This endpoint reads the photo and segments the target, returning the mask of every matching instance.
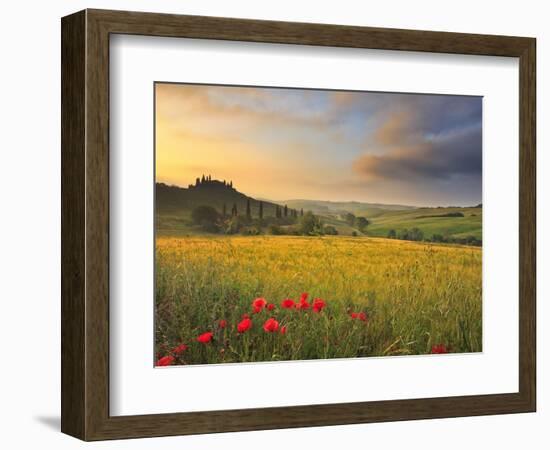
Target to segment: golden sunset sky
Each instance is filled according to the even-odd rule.
[[[413,205],[473,205],[481,202],[481,127],[482,99],[478,97],[243,87],[155,83],[156,120],[156,181],[185,187],[203,174],[222,180],[231,180],[239,191],[256,198],[278,200],[300,199],[394,203]]]

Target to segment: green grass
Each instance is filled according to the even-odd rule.
[[[339,235],[350,236],[355,233],[359,236],[366,235],[376,237],[387,237],[389,230],[393,229],[397,232],[406,229],[419,228],[427,239],[431,238],[433,234],[439,234],[445,237],[462,238],[473,236],[477,239],[482,240],[482,208],[420,208],[411,210],[385,210],[377,209],[370,215],[364,213],[369,211],[357,211],[358,216],[364,214],[371,223],[363,234],[356,228],[346,223],[338,213],[328,213],[320,216],[324,224],[334,226],[337,230]],[[158,236],[180,236],[205,234],[201,229],[192,224],[190,209],[174,209],[156,214],[156,228]],[[462,212],[465,217],[421,217],[447,214],[454,212]]]
[[[473,236],[481,240],[482,238],[482,208],[424,208],[420,209],[401,211],[387,211],[383,214],[372,218],[372,222],[367,229],[367,235],[374,236],[386,237],[390,229],[394,229],[397,232],[404,229],[418,228],[423,231],[425,238],[429,238],[434,234],[440,234],[444,236],[455,237],[460,238],[469,236]],[[465,217],[427,217],[419,218],[420,216],[447,214],[454,212],[462,212]]]
[[[393,229],[398,233],[405,229],[419,228],[428,240],[435,233],[447,238],[465,238],[472,236],[482,241],[482,208],[417,208],[409,206],[358,202],[335,202],[315,200],[290,200],[282,203],[298,210],[311,211],[320,217],[324,224],[334,226],[340,235],[350,236],[356,234],[360,237],[364,234],[371,236],[387,237],[389,230]],[[259,201],[213,180],[210,184],[198,188],[186,189],[156,183],[156,228],[158,236],[179,236],[203,234],[199,227],[194,226],[191,220],[191,210],[200,205],[210,205],[221,214],[224,203],[228,212],[233,204],[237,205],[240,214],[245,213],[247,201],[250,202],[252,217],[257,218],[259,213]],[[371,223],[363,233],[345,221],[345,213],[366,217]],[[264,218],[274,217],[276,204],[265,200],[263,204]],[[460,211],[465,217],[421,217],[446,214]],[[267,226],[262,232],[267,233]]]

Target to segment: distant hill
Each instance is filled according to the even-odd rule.
[[[196,183],[185,188],[158,183],[155,188],[156,214],[156,232],[169,235],[202,233],[191,221],[191,213],[194,208],[204,205],[213,207],[222,214],[224,205],[228,216],[235,204],[239,215],[246,215],[247,202],[250,202],[252,219],[258,219],[260,200],[263,204],[263,217],[268,220],[276,217],[276,209],[287,205],[289,209],[311,211],[320,218],[324,225],[330,225],[337,230],[338,235],[349,236],[372,236],[387,237],[392,229],[398,236],[405,230],[420,229],[426,239],[431,239],[435,234],[447,238],[463,239],[472,236],[479,240],[482,240],[482,209],[480,204],[475,207],[445,207],[425,208],[403,205],[392,205],[351,201],[341,202],[296,199],[279,202],[253,198],[237,190],[233,184],[203,176],[202,179],[197,178]],[[370,223],[366,229],[359,230],[355,225],[349,223],[346,217],[348,213],[361,217],[366,217]]]
[[[244,212],[249,199],[253,216],[258,214],[260,200],[263,202],[264,216],[274,216],[277,205],[282,207],[286,204],[289,208],[298,210],[311,211],[316,214],[338,215],[348,213],[370,217],[374,217],[389,211],[407,211],[417,209],[412,206],[359,202],[355,201],[339,202],[316,200],[295,199],[278,202],[250,197],[240,192],[230,183],[208,178],[204,180],[197,178],[196,183],[185,188],[161,183],[156,183],[156,202],[157,212],[172,212],[183,209],[190,210],[201,205],[211,206],[221,212],[225,203],[228,212],[233,204],[237,205],[238,210]]]
[[[413,206],[389,204],[371,203],[352,201],[340,202],[316,200],[293,199],[283,202],[290,207],[297,209],[311,210],[313,213],[322,214],[341,214],[350,213],[361,216],[365,216],[371,218],[382,214],[387,211],[408,210],[413,210],[417,208]]]
[[[220,213],[223,211],[224,203],[228,214],[235,203],[239,212],[244,214],[246,210],[247,201],[250,201],[252,216],[258,216],[260,201],[246,195],[240,192],[230,184],[217,180],[207,180],[203,182],[184,188],[176,186],[170,186],[160,182],[156,184],[155,192],[156,210],[157,214],[175,214],[183,210],[190,211],[198,206],[205,205],[214,207]],[[263,201],[263,211],[264,217],[275,216],[276,204],[271,202]]]

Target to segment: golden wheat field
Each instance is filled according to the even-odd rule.
[[[228,362],[287,360],[482,351],[482,251],[476,247],[429,244],[376,238],[267,236],[245,237],[195,237],[158,237],[156,243],[156,341],[157,365],[222,363]]]

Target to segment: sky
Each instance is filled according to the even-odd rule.
[[[204,174],[216,179],[232,181],[237,190],[253,197],[278,201],[296,199],[347,201],[425,206],[474,205],[482,202],[482,97],[414,94],[222,86],[187,84],[155,83],[155,119],[156,181],[186,187]]]

